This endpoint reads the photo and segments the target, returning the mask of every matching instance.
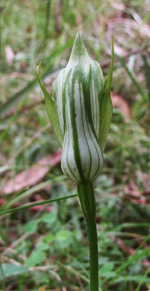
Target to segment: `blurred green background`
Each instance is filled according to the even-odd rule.
[[[22,206],[57,198],[76,194],[75,184],[69,181],[62,173],[60,163],[61,151],[49,122],[45,108],[43,95],[37,81],[36,72],[37,65],[42,61],[40,72],[47,89],[52,95],[52,84],[61,69],[66,66],[71,50],[73,40],[77,31],[81,33],[90,56],[100,63],[106,81],[108,75],[111,56],[111,39],[114,35],[115,47],[115,58],[111,97],[114,107],[113,117],[105,152],[105,164],[101,175],[95,182],[95,188],[97,207],[97,224],[99,244],[99,277],[101,289],[105,291],[150,291],[150,179],[149,138],[150,88],[150,46],[150,1],[133,0],[129,1],[113,0],[102,1],[52,0],[21,0],[1,0],[0,7],[0,123],[0,211],[20,208],[12,213],[0,214],[0,290],[4,291],[15,290],[19,291],[34,290],[60,290],[64,291],[87,290],[89,281],[88,242],[84,221],[77,196],[72,198],[43,205],[38,205],[23,209]]]

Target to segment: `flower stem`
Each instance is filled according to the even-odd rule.
[[[94,192],[93,186],[92,182],[85,182],[83,183],[79,183],[77,186],[79,196],[82,209],[84,216],[86,220],[87,228],[89,243],[90,266],[90,291],[97,291],[99,290],[98,283],[98,248],[97,239],[96,218],[96,208]]]

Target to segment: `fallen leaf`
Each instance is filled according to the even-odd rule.
[[[57,151],[47,157],[40,160],[35,164],[29,168],[29,169],[18,174],[17,174],[15,178],[8,181],[3,188],[0,193],[10,194],[10,193],[19,191],[24,188],[27,187],[31,186],[35,184],[41,180],[46,174],[50,169],[52,167],[60,163],[61,159],[61,149],[58,149]]]
[[[119,109],[120,109],[120,110],[124,117],[125,122],[128,123],[129,123],[130,117],[130,109],[128,104],[118,93],[112,92],[111,93],[111,97],[114,108],[115,107]]]

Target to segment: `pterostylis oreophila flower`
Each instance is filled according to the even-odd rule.
[[[77,182],[77,188],[82,209],[86,220],[89,240],[90,260],[90,291],[98,291],[98,258],[97,233],[95,219],[95,199],[94,195],[93,182],[101,172],[103,165],[103,152],[110,126],[112,113],[112,105],[110,97],[110,89],[112,77],[114,52],[112,47],[112,57],[109,75],[105,87],[102,71],[98,63],[90,58],[85,47],[81,36],[77,33],[73,46],[71,55],[67,65],[59,74],[53,84],[53,100],[46,90],[38,74],[38,78],[45,97],[47,112],[52,126],[62,148],[62,155],[61,164],[64,174],[71,180]]]
[[[103,75],[98,63],[90,58],[83,43],[82,38],[77,34],[69,61],[66,68],[61,71],[54,83],[53,88],[53,94],[55,99],[59,122],[63,134],[62,155],[62,168],[64,173],[72,180],[76,182],[87,181],[93,181],[99,174],[103,165],[103,158],[102,151],[99,144],[100,134],[100,104],[102,100],[104,83],[103,85]]]

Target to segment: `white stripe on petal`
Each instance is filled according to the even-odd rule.
[[[81,38],[77,35],[71,55],[66,69],[62,70],[54,83],[53,90],[55,98],[59,120],[60,125],[64,136],[62,151],[62,159],[61,164],[63,172],[72,180],[77,182],[86,181],[93,181],[99,174],[103,166],[103,157],[101,149],[98,142],[100,133],[100,114],[101,110],[100,106],[103,93],[103,75],[98,63],[90,59],[85,48]]]

